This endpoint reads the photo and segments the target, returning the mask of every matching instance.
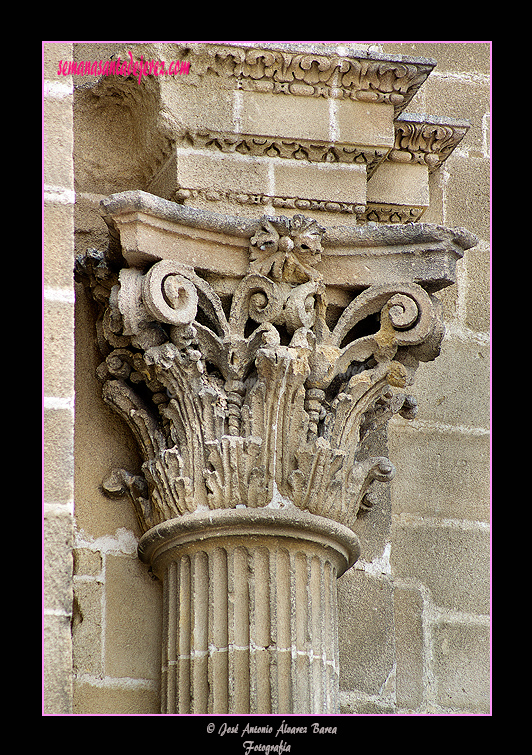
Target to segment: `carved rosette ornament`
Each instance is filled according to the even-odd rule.
[[[388,458],[360,456],[365,435],[397,413],[414,418],[417,404],[409,391],[418,362],[436,358],[443,333],[438,300],[415,282],[378,283],[359,291],[333,322],[327,316],[327,287],[319,270],[325,231],[313,220],[297,214],[293,217],[262,217],[249,235],[249,269],[223,301],[203,271],[168,257],[133,268],[93,251],[78,259],[77,270],[101,307],[96,332],[104,360],[98,369],[104,399],[130,426],[143,456],[142,476],[116,469],[103,483],[108,495],[130,496],[142,533],[138,554],[164,582],[165,613],[162,712],[335,712],[337,708],[338,662],[336,643],[336,578],[355,562],[361,549],[352,528],[361,507],[371,507],[374,482],[390,481],[395,470]]]

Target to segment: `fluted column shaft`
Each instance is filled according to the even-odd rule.
[[[213,512],[202,517],[184,517],[148,532],[141,542],[140,556],[150,561],[155,572],[162,578],[164,587],[164,618],[161,687],[162,713],[337,713],[338,669],[336,579],[358,556],[358,540],[347,528],[302,512],[232,510]],[[244,526],[252,531],[247,535],[243,533]]]

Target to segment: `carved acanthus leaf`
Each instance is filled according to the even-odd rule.
[[[410,162],[428,165],[430,172],[438,168],[457,146],[466,134],[470,126],[468,122],[428,122],[414,116],[408,117],[404,116],[395,122],[395,141],[394,148],[387,157],[389,161],[406,163]]]
[[[370,505],[372,483],[392,479],[393,467],[385,457],[358,460],[361,439],[397,412],[411,417],[416,407],[412,398],[394,391],[410,385],[418,359],[430,359],[443,335],[433,297],[417,284],[374,285],[356,295],[331,328],[326,324],[326,290],[316,266],[320,258],[323,230],[314,221],[297,215],[293,218],[262,218],[250,239],[250,267],[225,305],[210,284],[191,268],[170,260],[159,260],[146,269],[123,268],[118,275],[106,270],[104,260],[89,256],[79,262],[79,269],[102,305],[99,328],[106,346],[98,373],[103,383],[103,399],[124,418],[137,439],[144,461],[142,469],[146,486],[123,474],[105,489],[116,495],[122,489],[131,497],[143,529],[196,509],[292,505],[352,526],[360,506]]]

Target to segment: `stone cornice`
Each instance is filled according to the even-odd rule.
[[[424,166],[431,173],[438,169],[463,139],[470,127],[467,121],[416,114],[403,113],[394,121],[395,139],[393,148],[378,148],[364,145],[301,139],[289,139],[207,130],[195,133],[188,131],[177,138],[175,144],[177,149],[212,150],[228,154],[235,153],[251,157],[279,158],[317,163],[331,163],[365,166],[367,179],[371,178],[383,163]],[[223,200],[243,205],[271,205],[275,207],[305,211],[349,214],[358,216],[362,222],[400,223],[417,222],[425,210],[426,206],[368,202],[366,206],[358,202],[345,202],[302,196],[283,196],[227,190],[201,189],[194,186],[179,186],[168,198],[180,203],[200,197],[204,200],[216,202]],[[169,170],[166,163],[152,179],[156,186],[160,175]]]
[[[195,44],[190,48],[191,64],[191,73],[201,76],[211,73],[232,83],[239,88],[306,96],[345,97],[370,102],[385,102],[394,105],[396,116],[404,109],[424,82],[436,64],[436,60],[403,56],[391,56],[368,52],[356,51],[351,54],[341,55],[321,44],[315,48],[289,44],[246,46]]]
[[[389,148],[382,148],[366,145],[305,139],[284,139],[279,137],[206,130],[193,133],[189,131],[176,138],[176,146],[191,146],[196,149],[212,149],[227,153],[236,153],[257,157],[278,157],[287,159],[306,160],[310,162],[335,162],[349,164],[362,164],[367,166],[368,176],[389,153]]]
[[[160,120],[160,133],[153,143],[152,155],[144,168],[146,190],[160,193],[158,178],[172,162],[176,150],[214,151],[252,158],[278,158],[305,163],[328,163],[365,168],[368,180],[386,163],[423,166],[430,172],[436,170],[448,157],[467,131],[468,124],[464,121],[403,112],[435,66],[435,60],[400,55],[392,56],[341,44],[271,43],[241,44],[193,43],[180,49],[192,62],[190,75],[170,82],[155,81],[162,89],[157,93],[121,77],[104,77],[93,91],[120,90],[132,105],[142,111],[147,97],[160,96],[164,115]],[[162,196],[187,204],[216,208],[215,201],[225,211],[238,213],[243,205],[267,205],[296,211],[338,214],[341,223],[368,219],[385,222],[417,222],[428,204],[415,194],[394,200],[393,192],[371,197],[364,208],[363,188],[344,190],[340,199],[328,196],[326,189],[314,197],[298,190],[294,196],[285,190],[269,193],[263,186],[231,185],[229,180],[214,191],[197,180],[193,170],[187,170],[185,182],[176,182],[174,191],[163,192]],[[299,130],[285,126],[282,118],[272,123],[267,114],[255,124],[252,117],[241,117],[238,113],[253,114],[254,98],[269,100],[260,93],[280,93],[272,98],[283,111],[283,101],[290,99],[290,108],[306,108],[324,105],[318,118],[308,118],[309,123],[323,122],[319,129]],[[372,139],[373,134],[345,126],[364,116],[351,117],[350,108],[359,108],[363,102],[366,109],[389,112],[385,138]],[[225,108],[212,122],[198,117],[195,96],[201,104],[201,87],[234,91]],[[175,95],[174,86],[178,86],[184,117],[170,117]],[[334,121],[336,109],[343,115]],[[323,98],[329,99],[329,112]],[[381,103],[394,106],[380,108]]]
[[[360,215],[361,222],[373,222],[385,224],[401,224],[418,222],[427,208],[423,206],[405,206],[380,203],[368,202],[364,210]]]
[[[247,155],[307,160],[311,162],[322,162],[357,163],[367,165],[368,177],[384,158],[398,162],[414,162],[427,165],[431,172],[439,167],[463,139],[471,125],[468,121],[422,114],[403,113],[394,121],[395,137],[394,149],[388,150],[368,146],[345,143],[298,139],[285,139],[247,134],[226,133],[209,130],[193,133],[188,131],[176,139],[176,146],[191,146],[198,149],[213,149],[228,153],[236,152]]]
[[[201,197],[206,200],[215,201],[226,199],[242,205],[249,205],[259,208],[265,205],[270,205],[277,208],[285,208],[302,211],[321,211],[359,215],[363,215],[366,209],[364,204],[311,199],[303,197],[292,197],[258,194],[245,194],[241,192],[222,192],[218,190],[198,189],[177,189],[174,194],[174,200],[178,202],[194,197]]]
[[[394,147],[388,155],[387,159],[394,162],[409,163],[416,163],[428,166],[430,173],[440,167],[465,136],[471,124],[467,121],[441,117],[403,113],[395,122],[395,142]]]
[[[145,266],[165,256],[172,257],[178,252],[184,264],[194,264],[205,269],[210,266],[217,274],[240,278],[246,273],[248,261],[248,244],[256,229],[256,220],[209,212],[178,204],[141,191],[130,191],[109,196],[102,203],[102,214],[111,231],[110,254],[121,264],[123,254],[130,264]],[[435,291],[454,282],[454,266],[465,250],[476,244],[475,236],[463,229],[452,229],[430,224],[419,223],[380,225],[368,225],[326,227],[322,239],[322,269],[326,283],[331,285],[342,280],[345,287],[360,288],[369,285],[376,279],[390,280],[390,276],[419,283]],[[326,262],[329,258],[338,266],[334,276],[329,279]],[[203,232],[203,242],[196,239],[193,229]],[[394,263],[401,272],[391,273]],[[142,230],[148,228],[151,233],[144,235]],[[208,235],[209,245],[204,245]]]
[[[149,214],[155,218],[204,230],[222,233],[232,236],[250,239],[256,230],[257,220],[201,210],[172,202],[140,190],[133,190],[111,195],[101,201],[102,215],[110,225],[121,216],[137,212]],[[376,239],[379,247],[384,246],[436,243],[449,244],[458,252],[463,252],[477,243],[474,234],[462,228],[453,229],[433,224],[416,224],[415,226],[404,228],[365,225],[357,226],[333,226],[325,229],[323,240],[325,247],[329,244],[350,245],[354,247],[373,247]]]

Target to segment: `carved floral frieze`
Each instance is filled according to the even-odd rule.
[[[305,139],[284,139],[280,137],[248,134],[225,133],[212,130],[204,130],[196,132],[187,131],[176,138],[176,146],[187,147],[191,146],[198,149],[213,149],[228,153],[237,153],[254,157],[276,157],[314,162],[329,162],[366,165],[369,176],[387,155],[390,149],[368,145],[358,145],[346,143]]]
[[[395,121],[395,141],[392,149],[375,148],[368,146],[306,140],[290,140],[252,135],[216,132],[207,130],[196,133],[188,131],[177,138],[175,146],[217,150],[227,153],[237,153],[254,157],[278,157],[318,163],[322,162],[365,165],[368,181],[384,162],[424,165],[430,173],[438,169],[454,150],[465,136],[470,126],[469,122],[440,118],[431,118],[414,114],[404,114]],[[427,207],[420,206],[369,202],[365,205],[299,196],[282,196],[198,188],[191,186],[177,187],[171,198],[178,203],[200,198],[205,201],[227,201],[245,205],[269,206],[304,211],[330,212],[357,215],[360,222],[404,223],[418,221]]]
[[[355,203],[321,200],[298,197],[275,196],[259,193],[249,193],[226,191],[215,189],[189,189],[179,188],[174,193],[172,197],[175,202],[184,202],[192,198],[200,198],[207,201],[216,202],[224,200],[250,206],[269,206],[304,211],[335,212],[353,215],[363,215],[366,210],[366,205]]]
[[[420,207],[383,204],[379,203],[368,202],[359,218],[361,222],[375,222],[389,224],[399,223],[397,224],[411,223],[419,221],[427,207],[419,206]]]
[[[103,254],[92,252],[77,260],[77,277],[85,282],[100,307],[96,333],[104,360],[98,368],[104,400],[123,417],[135,436],[143,457],[142,476],[116,469],[103,484],[109,495],[130,495],[143,532],[164,521],[190,512],[242,507],[294,507],[352,526],[360,508],[372,505],[374,482],[391,480],[395,469],[386,457],[359,458],[362,439],[397,413],[413,418],[417,406],[409,390],[418,361],[436,358],[443,332],[437,299],[414,282],[374,284],[356,293],[334,322],[327,321],[327,291],[319,267],[325,230],[314,220],[297,214],[291,218],[266,216],[256,223],[249,239],[249,268],[228,300],[223,301],[206,278],[192,267],[167,258],[142,268],[113,265]]]
[[[334,162],[350,164],[365,164],[369,178],[384,159],[399,162],[413,162],[427,165],[431,171],[439,167],[463,139],[470,127],[468,122],[451,119],[435,118],[413,114],[404,114],[394,121],[395,141],[392,150],[345,143],[298,139],[286,139],[245,134],[226,133],[206,130],[195,133],[188,131],[176,138],[176,146],[192,146],[199,149],[216,149],[227,153],[236,152],[243,155],[277,157],[315,162]]]
[[[448,119],[430,119],[424,116],[414,115],[404,115],[395,121],[395,140],[394,147],[386,158],[393,162],[416,163],[428,166],[430,172],[436,170],[459,144],[466,134],[471,125],[467,122]]]
[[[403,57],[400,62],[386,56],[366,55],[357,56],[284,50],[249,48],[208,44],[194,47],[191,51],[193,58],[190,70],[199,76],[216,75],[221,79],[234,80],[239,88],[307,96],[346,97],[368,102],[385,102],[394,105],[397,114],[401,112],[422,85],[436,64],[435,60]]]

